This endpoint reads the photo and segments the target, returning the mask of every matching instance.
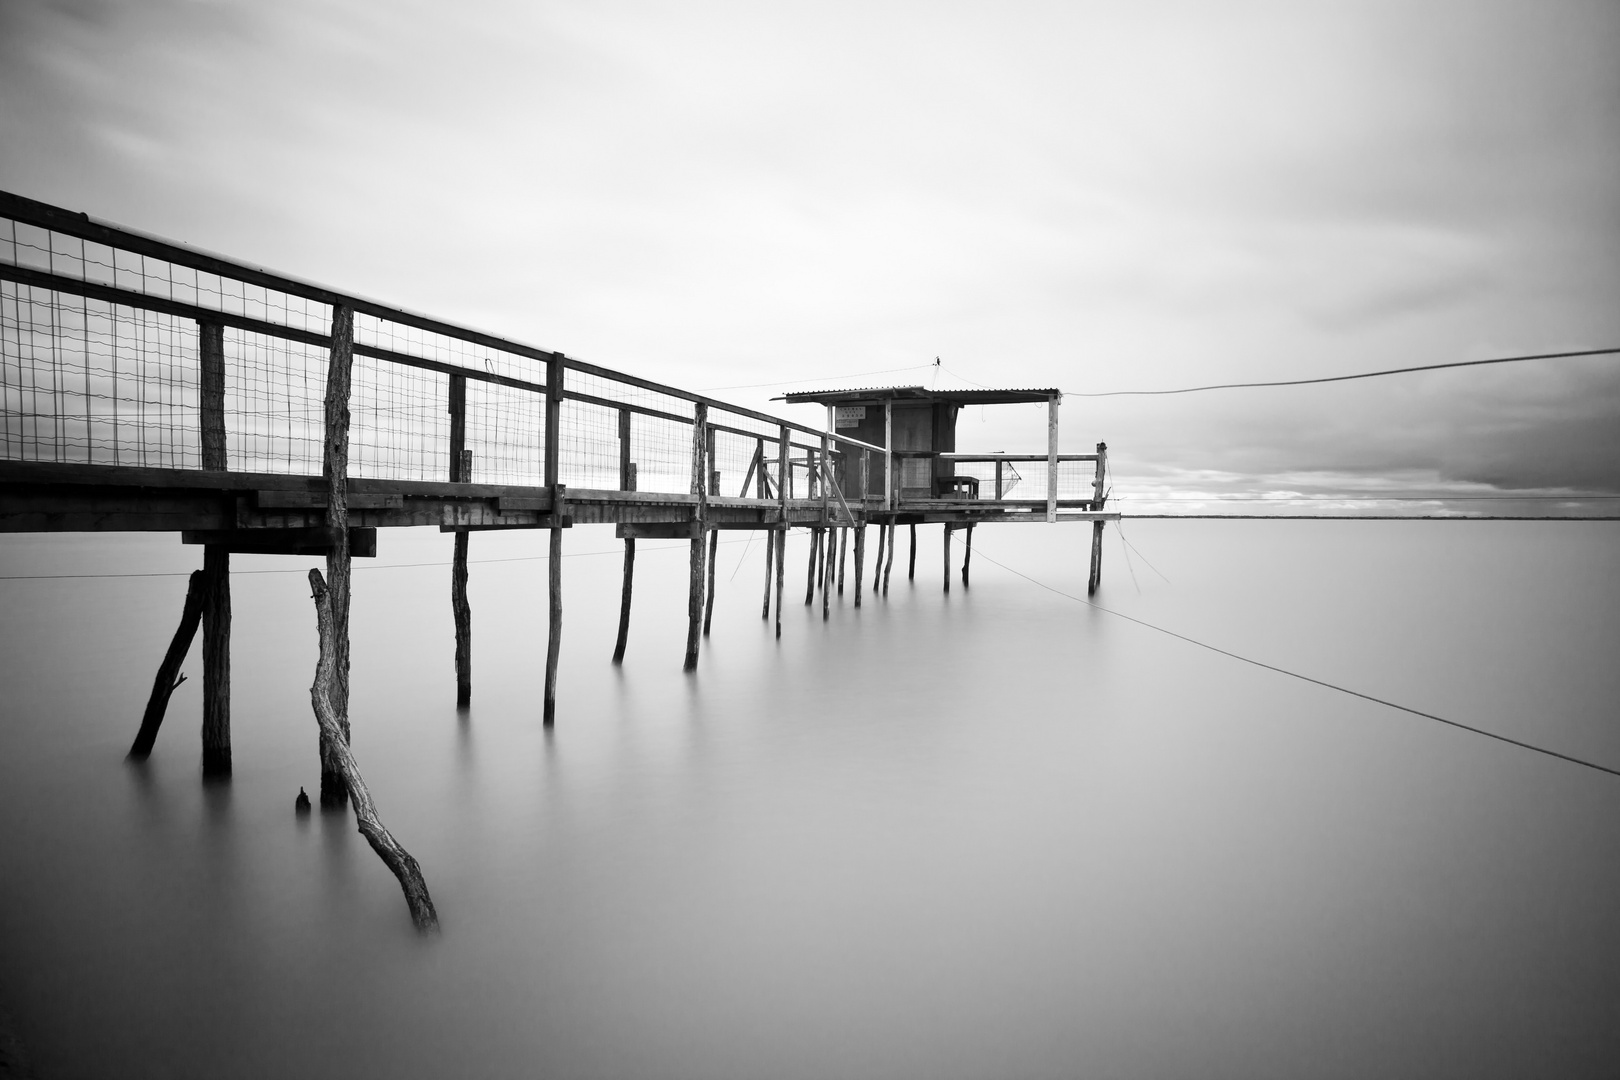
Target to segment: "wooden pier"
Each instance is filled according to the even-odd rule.
[[[0,199],[0,532],[168,531],[204,552],[129,756],[150,754],[181,664],[199,625],[203,632],[203,769],[213,777],[230,775],[230,554],[325,555],[326,574],[311,571],[321,652],[312,700],[322,742],[322,803],[335,806],[353,796],[363,832],[400,879],[419,927],[437,923],[418,867],[381,824],[348,747],[349,560],[376,555],[379,529],[432,526],[455,534],[451,584],[456,703],[467,706],[473,689],[472,615],[467,601],[468,557],[473,532],[548,529],[550,545],[548,643],[541,722],[554,724],[562,616],[561,530],[584,524],[613,524],[626,549],[615,663],[626,652],[637,538],[681,538],[691,542],[685,669],[694,669],[714,615],[714,546],[719,530],[766,531],[764,617],[781,637],[786,530],[813,531],[806,604],[845,594],[845,568],[853,555],[853,606],[887,593],[899,525],[909,527],[908,578],[914,576],[917,525],[943,526],[948,590],[952,532],[965,540],[961,582],[968,585],[973,529],[987,523],[1092,522],[1090,589],[1100,582],[1101,532],[1106,520],[1106,445],[1087,455],[1058,454],[1058,390],[934,393],[910,386],[788,395],[828,406],[823,430],[233,261],[3,192]],[[965,404],[1048,403],[1045,454],[958,454],[954,442],[954,412]],[[870,590],[863,588],[868,525],[880,530]],[[909,434],[926,411],[932,440]]]

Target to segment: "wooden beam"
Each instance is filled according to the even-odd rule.
[[[312,527],[208,530],[181,530],[181,539],[184,544],[201,544],[231,553],[302,555],[329,555],[337,548],[332,530],[325,526]],[[353,557],[374,557],[376,553],[376,528],[354,527],[346,530],[349,554]]]

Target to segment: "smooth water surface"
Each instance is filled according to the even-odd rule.
[[[210,787],[199,781],[200,646],[148,765],[122,762],[200,552],[166,536],[11,536],[0,539],[0,575],[166,574],[0,581],[0,998],[43,1078],[74,1077],[1118,1077],[1609,1076],[1620,1063],[1620,780],[1251,666],[1120,619],[1013,575],[998,562],[1082,598],[1089,528],[978,529],[971,587],[942,595],[939,528],[920,527],[916,579],[907,582],[905,530],[888,597],[853,609],[853,571],[828,620],[804,604],[804,536],[792,539],[782,641],[760,619],[763,547],[735,533],[721,546],[714,628],[695,676],[683,675],[686,545],[642,542],[629,653],[621,670],[609,664],[619,597],[619,547],[604,527],[569,532],[559,724],[550,735],[539,724],[546,613],[543,533],[473,536],[474,707],[454,710],[446,535],[386,532],[380,560],[356,563],[353,615],[353,746],[387,823],[422,864],[445,925],[436,940],[414,935],[397,885],[345,815],[294,816],[293,796],[317,785],[316,730],[308,702],[316,638],[302,558],[234,557],[234,780]],[[1574,755],[1620,767],[1620,523],[1143,521],[1108,530],[1103,605],[1240,654]]]

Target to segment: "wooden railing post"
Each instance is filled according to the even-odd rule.
[[[1003,497],[1003,468],[1004,462],[999,458],[995,460],[995,497],[999,502]]]
[[[468,563],[470,531],[462,527],[454,532],[452,567],[452,611],[455,635],[454,664],[456,679],[456,702],[459,709],[470,705],[471,676],[470,606],[468,596]],[[452,483],[467,483],[471,481],[471,453],[466,447],[466,375],[453,374],[449,377],[448,406],[450,418],[448,476]]]
[[[893,465],[893,436],[892,399],[886,399],[884,405],[884,466],[885,470],[883,508],[886,512],[895,509],[893,494],[898,491],[898,484]]]
[[[616,664],[622,663],[626,646],[632,599],[635,553],[635,537],[625,537],[624,558],[620,614],[615,647],[612,660]],[[635,465],[632,461],[631,434],[631,412],[627,409],[619,409],[619,489],[625,491],[633,491],[636,487]]]
[[[232,770],[230,707],[230,639],[231,631],[230,554],[226,544],[209,544],[204,546],[203,589],[201,620],[203,635],[203,686],[202,769],[206,777],[228,777]],[[199,321],[199,405],[201,465],[204,470],[228,470],[225,401],[224,326],[220,323]]]
[[[1057,521],[1059,421],[1057,412],[1062,395],[1054,394],[1049,397],[1048,436],[1048,473],[1047,522]]]
[[[775,626],[775,637],[780,639],[785,573],[785,545],[788,528],[788,508],[790,477],[789,457],[790,453],[790,430],[785,426],[779,426],[779,453],[778,496],[780,520],[776,531]]]
[[[1094,594],[1100,583],[1104,521],[1098,520],[1093,522],[1093,537],[1088,585],[1088,595]],[[1107,446],[1101,442],[1096,445],[1097,455],[1092,508],[1098,511],[1102,510],[1106,501],[1106,496],[1104,492]]]
[[[688,608],[689,626],[683,670],[690,671],[697,667],[704,605],[705,532],[707,503],[707,445],[708,441],[707,404],[698,401],[695,405],[692,441],[691,492],[697,499],[693,514],[693,534],[690,541],[689,594]]]
[[[543,699],[543,727],[554,727],[556,690],[562,623],[562,588],[561,577],[563,500],[560,479],[560,409],[564,387],[565,366],[562,354],[554,354],[547,362],[547,385],[545,405],[545,422],[544,481],[551,494],[551,526],[548,539],[548,632]]]
[[[702,631],[704,637],[709,636],[715,597],[715,564],[717,560],[718,529],[709,528],[707,540],[708,544],[706,578],[706,595]],[[716,466],[716,430],[709,426],[706,435],[706,447],[705,460],[708,471],[707,491],[712,494],[720,494],[720,471]]]
[[[325,429],[323,473],[327,489],[325,523],[329,536],[326,582],[332,619],[332,653],[328,695],[336,725],[321,727],[321,764],[320,799],[324,806],[346,805],[349,794],[342,764],[343,754],[331,735],[334,727],[345,745],[350,741],[349,704],[350,643],[349,630],[351,566],[348,529],[347,480],[354,328],[354,309],[340,303],[332,308],[331,343],[324,407]]]

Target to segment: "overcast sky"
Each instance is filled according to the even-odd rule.
[[[790,387],[926,381],[935,355],[956,381],[1088,391],[1284,378],[1620,343],[1620,4],[1563,2],[892,4],[226,2],[0,0],[0,188],[693,389],[785,381],[715,394],[753,406]],[[1343,490],[1473,483],[1620,489],[1620,359],[1485,368],[1341,386],[1162,398],[1065,399],[1064,450],[1109,440],[1121,471],[1149,486]],[[964,449],[1041,449],[1041,417],[993,409],[963,418]],[[847,381],[834,375],[914,367]]]

